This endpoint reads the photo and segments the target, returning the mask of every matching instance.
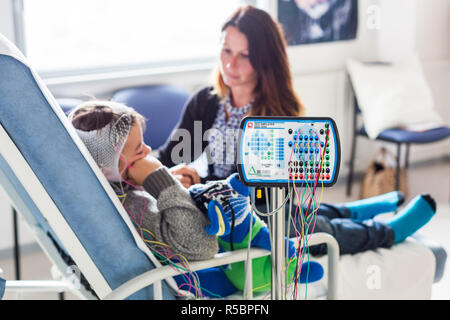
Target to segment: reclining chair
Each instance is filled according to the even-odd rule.
[[[169,266],[163,266],[155,257],[139,236],[126,212],[108,182],[71,126],[61,108],[23,56],[7,39],[0,35],[0,125],[0,185],[15,207],[31,228],[39,244],[62,277],[61,281],[44,282],[22,281],[0,281],[0,297],[5,286],[7,292],[24,290],[61,291],[73,291],[85,299],[176,299],[177,286],[172,278],[177,272]],[[318,288],[324,288],[327,299],[346,298],[429,298],[436,269],[435,257],[428,248],[412,238],[388,250],[371,251],[339,258],[339,250],[335,239],[326,234],[313,234],[308,245],[327,243],[328,255],[318,259],[327,271]],[[247,260],[247,249],[218,254],[214,259],[191,263],[191,271]],[[367,288],[368,271],[374,270],[373,265],[381,270],[378,286]],[[253,258],[271,254],[267,250],[251,249],[248,254]],[[73,271],[80,273],[81,285],[73,281]],[[315,297],[323,297],[324,292],[317,288]],[[307,288],[311,298],[312,284]],[[243,296],[252,298],[251,292]],[[408,274],[400,267],[408,268]]]

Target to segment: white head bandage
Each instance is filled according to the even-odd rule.
[[[124,146],[127,140],[132,124],[132,109],[122,104],[109,101],[95,101],[96,105],[109,107],[113,113],[119,115],[118,119],[113,121],[102,128],[98,130],[85,131],[74,128],[86,146],[92,156],[108,180],[114,182],[118,182],[122,180],[121,174],[119,171],[119,160]],[[72,124],[73,115],[77,109],[87,105],[83,104],[72,111],[68,117]],[[90,107],[93,103],[88,102]]]

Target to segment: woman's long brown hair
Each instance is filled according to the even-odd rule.
[[[250,62],[258,75],[258,81],[254,91],[255,98],[250,113],[251,115],[264,116],[301,116],[305,114],[305,109],[293,88],[292,78],[286,51],[286,44],[281,27],[278,23],[274,21],[268,13],[263,10],[250,6],[243,6],[236,10],[224,24],[222,28],[222,33],[229,26],[233,26],[246,36],[249,44],[249,56]],[[216,70],[216,77],[215,90],[221,98],[228,96],[228,88],[224,82],[219,69]]]

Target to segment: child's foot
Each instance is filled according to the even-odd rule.
[[[379,214],[384,213],[395,211],[399,208],[398,207],[404,203],[405,198],[403,193],[399,191],[393,191],[388,193],[377,196],[372,197],[365,199],[344,203],[341,207],[347,208],[349,212],[349,218],[354,220],[363,221],[374,217]]]
[[[436,209],[436,204],[433,198],[428,194],[422,194],[417,196],[412,200],[400,211],[393,217],[386,222],[391,227],[394,232],[394,242],[397,243],[401,242],[414,233],[427,223],[434,216]]]

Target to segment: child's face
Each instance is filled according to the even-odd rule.
[[[144,143],[143,140],[142,129],[139,123],[136,122],[131,128],[131,129],[126,142],[123,148],[121,156],[119,160],[119,171],[124,179],[128,178],[127,177],[127,171],[128,167],[132,166],[136,161],[146,157],[151,152],[151,148]]]

